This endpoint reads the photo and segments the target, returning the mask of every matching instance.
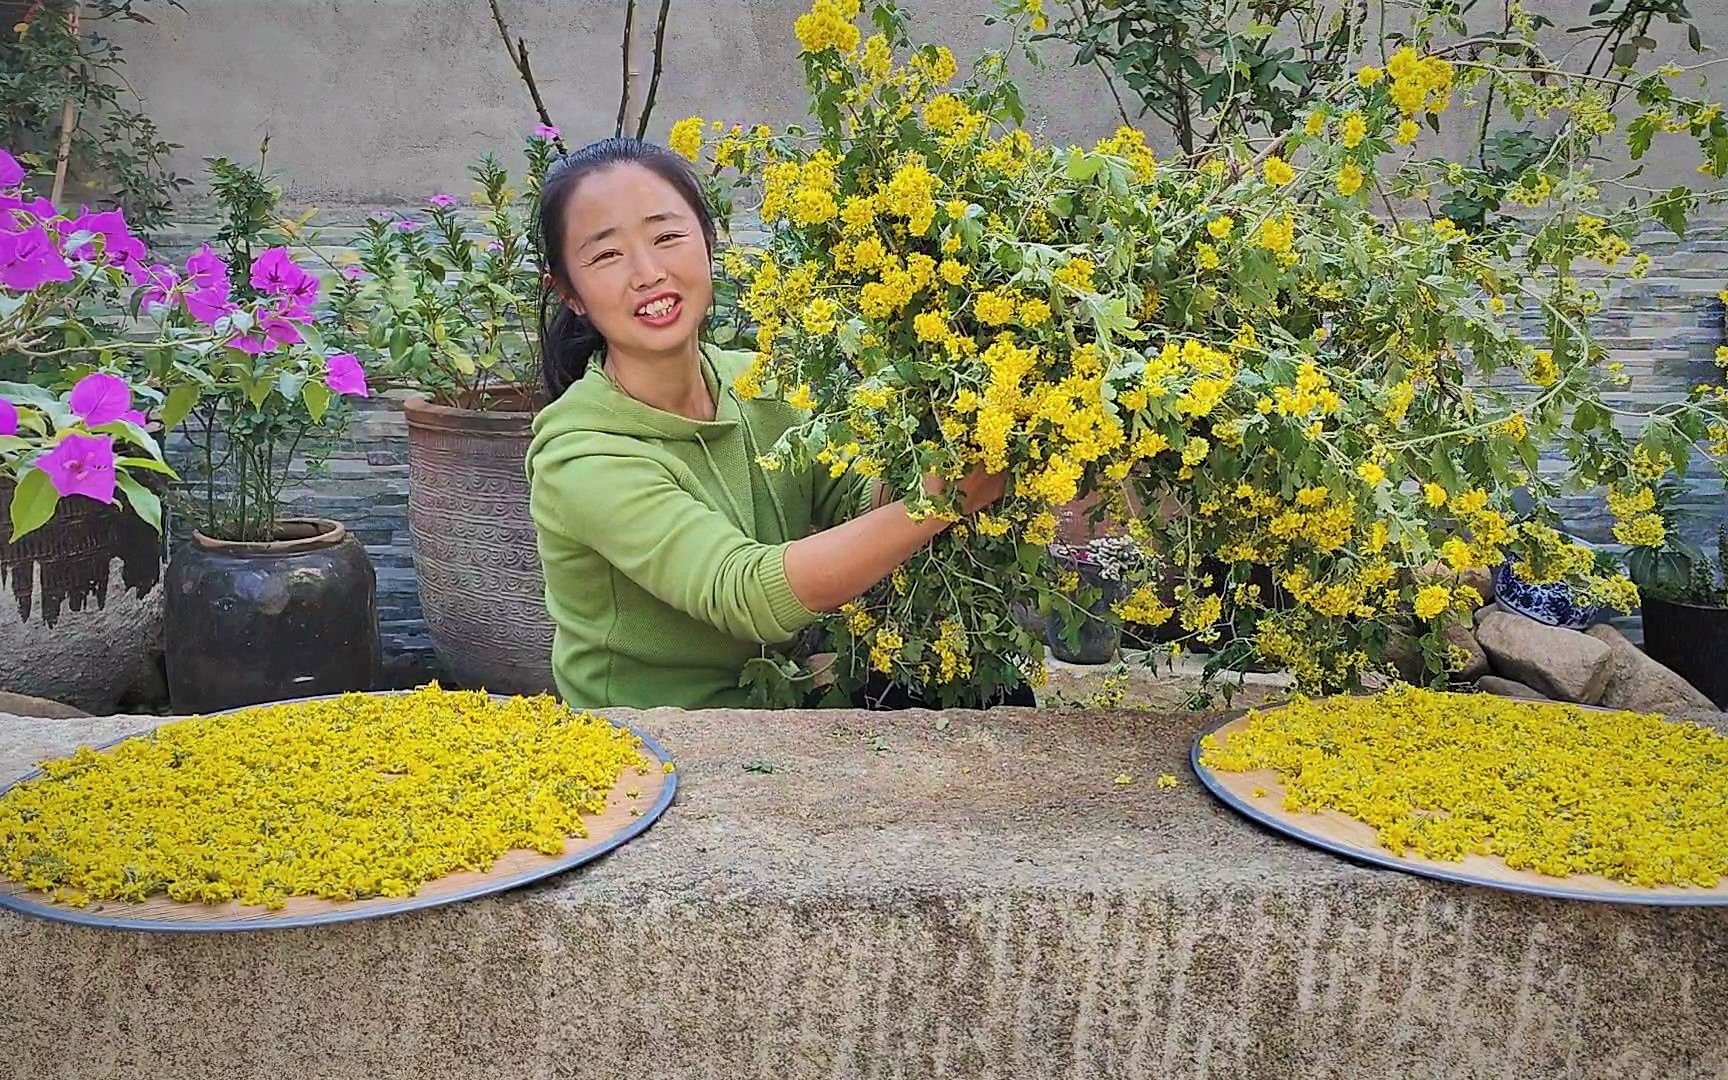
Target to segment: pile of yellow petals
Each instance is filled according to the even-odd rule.
[[[1273,769],[1286,789],[1283,807],[1291,812],[1334,810],[1374,827],[1385,849],[1453,862],[1471,853],[1501,857],[1509,867],[1555,876],[1593,874],[1638,886],[1677,885],[1715,887],[1728,871],[1728,739],[1698,724],[1667,721],[1658,716],[1399,687],[1374,696],[1302,700],[1279,710],[1250,714],[1248,726],[1223,740],[1203,738],[1202,764],[1225,773]]]
[[[237,901],[279,909],[293,895],[342,900],[412,895],[424,882],[461,870],[485,870],[512,848],[559,854],[567,836],[586,836],[581,815],[598,815],[625,770],[647,771],[639,737],[592,714],[573,712],[549,697],[498,699],[431,686],[400,696],[347,695],[331,700],[263,706],[231,714],[174,721],[103,751],[80,748],[70,757],[45,762],[43,774],[0,796],[0,874],[80,907],[94,900],[142,900],[160,893],[178,901]]]

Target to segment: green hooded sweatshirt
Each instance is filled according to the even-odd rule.
[[[536,417],[527,467],[549,612],[555,626],[553,669],[558,691],[573,707],[728,707],[747,703],[739,679],[743,665],[767,644],[787,642],[816,618],[792,593],[783,566],[786,544],[860,513],[870,485],[855,474],[832,480],[826,472],[764,471],[756,462],[804,413],[778,399],[740,400],[731,387],[752,354],[703,346],[702,371],[716,402],[716,419],[707,423],[657,409],[630,397],[593,362],[584,376]]]

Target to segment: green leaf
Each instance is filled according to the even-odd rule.
[[[189,384],[180,384],[170,390],[161,411],[160,418],[164,433],[172,432],[180,425],[196,404],[200,396],[200,387]]]
[[[292,402],[300,398],[301,389],[306,381],[306,375],[300,371],[288,370],[283,370],[277,376],[275,387],[278,393],[288,402]]]
[[[322,381],[308,380],[301,389],[301,396],[314,422],[321,422],[332,400],[332,394]]]
[[[1684,238],[1688,217],[1694,203],[1693,193],[1686,186],[1677,186],[1656,200],[1651,208],[1654,216],[1679,238]]]
[[[152,458],[163,460],[162,452],[156,441],[144,429],[129,421],[117,420],[93,429],[95,432],[108,434],[125,440],[145,450]]]
[[[151,458],[129,457],[116,458],[116,464],[131,469],[140,469],[168,476],[172,478],[178,478],[177,472],[165,462]]]
[[[116,480],[119,488],[125,496],[135,513],[159,533],[161,532],[161,505],[159,497],[139,483],[135,478],[123,473],[117,473]]]
[[[12,497],[10,511],[12,530],[11,540],[14,544],[24,536],[47,522],[53,515],[60,497],[46,473],[38,469],[28,469],[20,475]]]
[[[1079,182],[1089,181],[1096,175],[1103,163],[1102,159],[1085,153],[1076,149],[1070,153],[1065,169],[1067,179]]]

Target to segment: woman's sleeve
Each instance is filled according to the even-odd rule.
[[[831,477],[826,466],[817,463],[814,468],[812,489],[813,501],[811,520],[818,530],[830,528],[869,510],[874,487],[870,478],[849,470],[837,478]]]
[[[785,545],[760,544],[676,483],[671,474],[658,463],[639,457],[590,455],[563,460],[546,472],[536,472],[533,503],[537,527],[554,527],[593,549],[626,576],[663,602],[740,640],[777,643],[789,640],[818,617],[799,601],[785,577]]]

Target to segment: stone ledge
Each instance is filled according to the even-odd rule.
[[[239,935],[137,935],[0,914],[0,1038],[9,1075],[50,1078],[690,1077],[1456,1077],[1725,1077],[1728,1068],[1728,909],[1657,910],[1537,900],[1357,866],[1274,837],[1215,804],[1185,768],[1196,716],[1008,711],[951,714],[940,732],[933,714],[649,712],[631,718],[666,743],[683,769],[680,800],[653,829],[609,858],[535,888],[411,915],[324,928]],[[0,718],[0,774],[16,775],[37,757],[149,727],[151,718],[52,721]],[[741,769],[758,758],[780,766],[765,776]],[[1161,771],[1182,777],[1173,792],[1152,784]]]

